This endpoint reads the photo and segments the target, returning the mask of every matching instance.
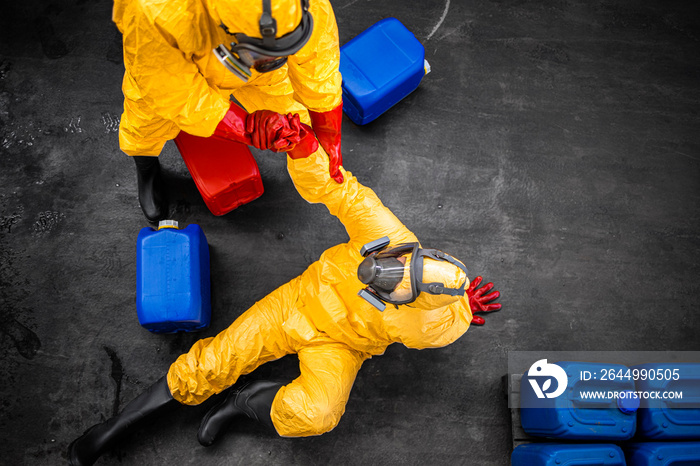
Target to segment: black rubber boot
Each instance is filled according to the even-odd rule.
[[[165,219],[168,212],[168,206],[162,178],[160,164],[157,156],[133,156],[137,170],[138,192],[140,205],[144,214],[149,221],[154,222]]]
[[[162,410],[167,406],[176,403],[171,394],[167,384],[166,377],[163,377],[144,392],[125,406],[121,413],[110,419],[89,429],[80,437],[71,443],[68,450],[68,457],[70,466],[86,466],[91,465],[104,453],[111,449],[118,441],[135,428],[139,422],[146,417]]]
[[[212,408],[202,420],[198,434],[198,440],[202,446],[211,446],[236,416],[244,415],[257,421],[275,431],[270,415],[271,406],[275,396],[281,387],[281,383],[263,380],[248,382],[240,388],[232,388],[223,402]]]

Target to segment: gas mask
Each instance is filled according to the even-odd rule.
[[[225,23],[220,25],[229,35],[233,35],[235,39],[228,48],[222,43],[213,50],[215,55],[226,68],[245,82],[252,76],[251,68],[262,73],[275,70],[283,66],[287,62],[287,57],[296,53],[308,42],[313,30],[313,19],[309,11],[309,0],[301,0],[302,18],[298,26],[292,31],[277,39],[277,21],[272,17],[271,0],[263,0],[263,11],[259,21],[259,30],[262,38],[251,37],[239,32],[230,32]]]
[[[461,262],[449,255],[435,249],[422,249],[418,243],[408,243],[389,248],[390,241],[387,236],[362,246],[360,253],[365,257],[358,267],[357,276],[362,283],[368,286],[357,294],[382,312],[388,303],[396,305],[414,303],[415,307],[430,309],[449,304],[464,294],[467,281],[467,269]]]

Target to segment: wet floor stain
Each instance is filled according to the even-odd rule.
[[[33,146],[35,140],[35,136],[27,131],[25,128],[17,128],[11,130],[4,134],[0,143],[3,149],[8,149],[14,146],[21,147],[19,148],[29,147]]]
[[[82,133],[81,122],[82,116],[79,115],[75,117],[71,117],[71,118],[67,127],[64,127],[64,132],[77,133]]]
[[[24,210],[23,206],[20,206],[17,211],[11,213],[7,215],[0,217],[0,232],[5,233],[12,233],[12,228],[16,225],[21,221]]]
[[[102,112],[102,122],[105,127],[105,133],[113,133],[118,132],[120,123],[120,116],[116,115],[109,112]]]
[[[115,416],[119,413],[120,395],[124,373],[121,361],[115,350],[104,345],[104,349],[109,356],[112,363],[111,372],[111,376],[116,384],[115,395],[113,403],[113,411],[112,415]]]
[[[29,284],[22,272],[16,267],[16,263],[22,263],[26,258],[26,252],[21,249],[17,250],[11,247],[6,239],[13,234],[13,229],[22,219],[25,209],[20,205],[10,206],[7,198],[0,195],[0,212],[6,213],[0,219],[0,332],[9,337],[19,354],[26,359],[33,359],[42,345],[38,336],[23,323],[17,320],[18,315],[27,316],[30,312],[19,304],[29,295]]]
[[[12,317],[6,320],[6,316],[3,316],[3,320],[0,323],[0,331],[9,337],[12,341],[15,347],[21,356],[27,359],[33,359],[41,347],[41,342],[38,336],[32,331]]]
[[[5,80],[5,79],[12,68],[12,63],[9,61],[5,59],[1,59],[0,62],[0,80]]]
[[[56,229],[58,225],[65,216],[63,213],[52,211],[39,212],[38,218],[33,225],[33,230],[34,234],[38,235],[42,235],[47,234]]]
[[[40,41],[43,53],[47,58],[54,59],[60,58],[68,54],[68,49],[64,42],[57,37],[50,19],[46,16],[41,15],[33,22]]]

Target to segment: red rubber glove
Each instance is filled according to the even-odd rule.
[[[331,177],[338,183],[344,182],[343,176],[339,169],[342,164],[341,141],[342,111],[342,102],[334,109],[327,112],[317,112],[309,111],[310,116],[312,123],[313,130],[321,145],[329,156],[330,166],[329,172]]]
[[[311,127],[300,122],[298,115],[295,115],[296,119],[293,126],[294,128],[298,128],[298,133],[301,140],[292,149],[287,151],[290,158],[294,159],[305,158],[317,151],[319,143],[317,140]]]
[[[468,297],[470,307],[472,311],[473,319],[471,323],[474,325],[484,325],[485,321],[483,317],[474,315],[474,314],[495,311],[501,309],[501,303],[489,303],[500,296],[500,292],[496,291],[489,293],[488,292],[495,286],[490,282],[478,289],[476,288],[482,283],[482,276],[477,276],[470,284],[469,288],[465,292]]]
[[[214,134],[221,137],[253,146],[262,150],[270,150],[276,152],[284,152],[291,149],[300,142],[299,127],[300,123],[298,115],[284,115],[268,110],[261,110],[249,113],[234,103],[231,103],[229,110],[216,128]]]

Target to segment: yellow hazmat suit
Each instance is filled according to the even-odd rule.
[[[119,134],[120,148],[129,155],[158,155],[166,141],[174,139],[181,130],[196,136],[209,137],[229,109],[231,95],[249,112],[265,109],[281,113],[299,113],[303,122],[310,123],[307,111],[328,112],[342,103],[341,76],[338,70],[339,62],[338,33],[334,14],[328,0],[312,0],[309,9],[314,21],[313,33],[308,43],[279,69],[266,73],[254,72],[246,84],[220,63],[212,51],[219,44],[231,44],[233,36],[227,34],[220,25],[224,23],[231,33],[240,32],[253,37],[260,37],[258,23],[262,10],[262,0],[115,0],[112,18],[123,35],[125,73],[123,81],[124,107]],[[273,0],[272,15],[277,21],[278,37],[292,31],[299,23],[301,16],[300,0]]]
[[[341,168],[345,180],[341,185],[329,177],[329,159],[322,148],[306,159],[288,160],[288,169],[298,191],[309,202],[322,203],[343,223],[350,237],[349,242],[330,248],[301,275],[271,293],[244,313],[228,328],[215,337],[201,340],[171,366],[166,380],[173,396],[180,403],[195,405],[233,385],[240,375],[249,373],[262,364],[292,353],[298,354],[301,376],[280,389],[273,401],[270,414],[277,432],[283,436],[304,436],[321,434],[334,428],[342,415],[357,373],[364,360],[383,353],[388,345],[398,342],[412,348],[442,347],[452,343],[466,331],[472,319],[467,296],[430,295],[430,301],[420,301],[426,292],[410,305],[390,306],[382,313],[356,294],[365,287],[357,277],[357,268],[361,261],[360,248],[370,241],[387,236],[396,244],[417,241],[416,237],[384,206],[372,190],[360,184],[352,174]],[[455,273],[452,281],[444,281],[447,287],[456,287],[465,282],[464,274]]]

